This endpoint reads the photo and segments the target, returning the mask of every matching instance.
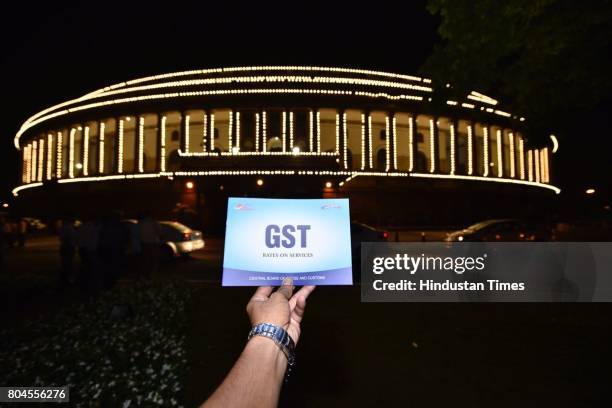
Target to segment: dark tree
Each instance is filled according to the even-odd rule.
[[[577,112],[595,108],[609,94],[612,87],[612,2],[608,0],[590,0],[578,2],[571,0],[428,0],[428,11],[441,17],[439,33],[442,40],[423,67],[422,72],[444,82],[450,82],[457,87],[489,93],[511,103],[514,110],[528,118],[528,125],[539,133],[573,128]]]

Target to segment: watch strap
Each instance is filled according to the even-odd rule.
[[[269,338],[276,343],[287,358],[288,362],[287,373],[285,377],[285,382],[295,362],[295,343],[287,331],[280,327],[270,323],[259,323],[251,328],[248,336],[247,341],[256,336],[261,336]]]

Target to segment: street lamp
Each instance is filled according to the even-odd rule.
[[[194,183],[191,181],[187,181],[189,182],[186,182],[185,186],[188,190],[192,190],[194,187]]]
[[[262,179],[257,179],[256,183],[258,186],[262,186],[264,183]]]
[[[9,204],[7,203],[3,203],[2,206],[4,208],[8,208],[9,206]]]
[[[325,183],[325,187],[328,189],[332,188],[333,185],[332,182],[328,181]]]
[[[593,188],[589,188],[584,192],[588,195],[591,195],[595,194],[596,190]]]

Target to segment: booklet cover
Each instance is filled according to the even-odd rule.
[[[222,286],[245,286],[280,285],[284,277],[292,277],[295,285],[352,285],[352,279],[350,221],[348,199],[272,199],[250,198],[229,198],[224,251]]]

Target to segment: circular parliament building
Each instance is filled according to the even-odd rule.
[[[158,75],[118,83],[45,109],[25,121],[13,140],[22,157],[22,183],[12,191],[22,212],[44,216],[67,214],[98,214],[122,209],[127,215],[147,209],[163,219],[180,205],[191,207],[199,214],[204,228],[216,229],[224,226],[227,196],[281,197],[350,197],[352,218],[375,225],[430,225],[477,221],[487,217],[528,216],[549,203],[559,191],[551,182],[551,157],[557,147],[554,139],[545,145],[529,139],[524,128],[525,119],[505,110],[496,99],[477,92],[458,94],[448,83],[438,87],[428,78],[360,69],[297,66],[255,66],[196,70]]]

